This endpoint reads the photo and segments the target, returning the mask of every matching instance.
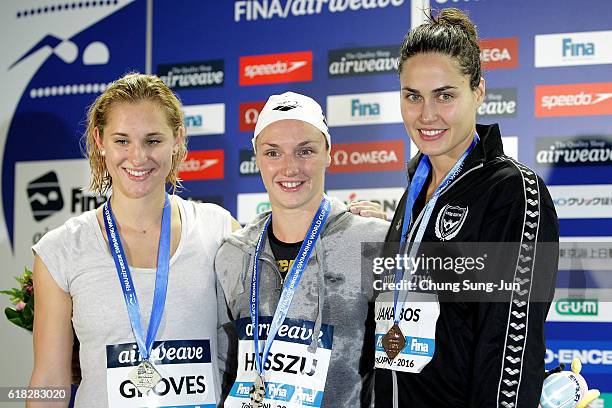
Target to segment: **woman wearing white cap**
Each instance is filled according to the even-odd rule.
[[[220,351],[223,356],[224,339],[228,341],[225,385],[227,396],[225,407],[240,407],[245,401],[261,407],[264,402],[284,406],[369,407],[372,399],[373,333],[366,333],[371,283],[369,279],[363,280],[360,272],[361,242],[381,242],[389,225],[382,220],[352,216],[343,203],[324,194],[325,169],[330,165],[330,137],[320,106],[309,97],[289,92],[270,97],[259,116],[252,142],[258,166],[271,203],[271,211],[263,214],[224,241],[216,257],[215,266],[219,283],[219,311],[226,310],[231,323],[221,329]]]

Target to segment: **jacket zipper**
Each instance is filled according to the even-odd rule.
[[[392,400],[393,408],[399,408],[399,392],[397,380],[397,376],[396,372],[392,369]],[[484,167],[482,163],[477,166],[471,168],[464,173],[445,188],[440,194],[440,196],[444,195],[449,189],[457,183],[465,176],[471,172],[475,170]],[[416,227],[419,223],[423,216],[426,205],[425,205],[419,214],[415,222],[411,228],[410,227],[410,232],[407,238],[407,242],[410,242],[414,233]]]
[[[277,265],[275,261],[266,254],[262,253],[260,256],[260,259],[269,265],[276,274],[278,279],[279,283],[281,284],[277,285],[277,290],[281,290],[284,284],[285,278],[283,278]]]
[[[283,277],[274,259],[267,254],[262,252],[260,259],[269,264],[272,268],[276,274],[280,285],[277,286],[277,290],[281,290],[285,282],[286,277],[289,272]],[[338,217],[333,226],[330,230],[326,229],[325,232],[326,233],[330,232],[342,222],[349,216],[352,214],[345,213]],[[321,235],[319,239],[322,239],[324,235]]]

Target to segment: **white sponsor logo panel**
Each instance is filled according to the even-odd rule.
[[[358,125],[379,124],[402,123],[400,107],[400,96],[399,91],[393,91],[389,92],[380,92],[356,94],[334,95],[327,96],[327,119],[329,126],[351,126]]]
[[[245,224],[252,221],[255,217],[263,212],[270,210],[270,205],[269,198],[267,193],[246,193],[237,195],[237,213],[238,223]]]
[[[17,265],[32,265],[32,254],[30,248],[35,243],[47,232],[61,225],[68,219],[94,209],[106,200],[89,192],[80,189],[89,186],[90,176],[90,170],[88,161],[84,159],[66,160],[22,162],[16,162],[14,205],[14,237],[15,259]]]
[[[535,35],[535,67],[541,67],[573,66],[582,65],[608,64],[612,63],[612,31],[592,31],[590,32],[566,33],[539,35]]]
[[[612,184],[602,184],[600,185],[561,185],[548,186],[550,192],[559,218],[579,219],[590,218],[612,218]]]
[[[213,104],[191,105],[183,106],[185,127],[188,136],[209,135],[221,134],[225,133],[225,104],[221,103],[217,103]]]

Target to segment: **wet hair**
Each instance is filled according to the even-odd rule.
[[[183,123],[184,117],[178,97],[156,76],[137,73],[129,73],[110,84],[88,109],[87,114],[87,127],[84,136],[85,154],[90,164],[91,176],[90,190],[99,195],[105,194],[112,185],[112,180],[106,167],[105,160],[95,142],[95,129],[98,128],[100,135],[103,136],[109,113],[114,106],[121,103],[138,103],[148,101],[156,103],[165,114],[168,124],[176,138],[179,130]],[[178,175],[179,165],[185,157],[187,153],[186,136],[182,141],[172,156],[172,164],[170,172],[166,178],[166,182],[171,184],[174,191],[181,184]]]
[[[456,8],[444,8],[434,17],[431,10],[427,17],[429,21],[409,31],[404,39],[400,49],[398,71],[401,75],[404,62],[409,58],[417,54],[430,53],[438,53],[446,55],[456,60],[462,73],[469,77],[470,86],[472,90],[477,89],[482,76],[478,38],[476,27],[470,19],[460,10]]]

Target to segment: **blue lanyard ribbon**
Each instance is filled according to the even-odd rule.
[[[475,133],[471,144],[454,165],[443,180],[436,189],[425,206],[424,213],[410,250],[409,259],[413,259],[417,252],[437,201],[441,193],[456,177],[460,172],[467,157],[479,140],[479,136]],[[421,159],[418,165],[409,187],[402,227],[402,233],[400,239],[400,252],[404,253],[407,243],[407,237],[410,226],[412,223],[412,211],[415,203],[422,189],[425,184],[431,169],[431,164],[428,156],[424,155]],[[399,290],[394,289],[394,323],[399,324],[399,316],[397,312]],[[395,273],[395,279],[396,287],[404,276],[404,272],[398,268]],[[415,272],[411,270],[411,275]]]
[[[116,221],[111,208],[109,199],[103,206],[104,222],[111,254],[112,254],[118,275],[131,325],[141,357],[145,360],[149,360],[153,344],[160,325],[164,309],[167,290],[170,255],[171,208],[167,192],[166,193],[162,217],[160,237],[159,242],[155,288],[148,330],[145,343],[141,322],[141,315],[139,305],[131,275],[119,234],[116,228]]]
[[[259,258],[261,254],[263,242],[273,216],[268,218],[258,239],[255,250],[251,284],[250,313],[253,326],[253,335],[257,373],[264,375],[264,365],[274,340],[287,315],[292,300],[307,264],[313,252],[315,244],[328,218],[331,207],[331,201],[324,195],[320,205],[310,226],[296,258],[288,274],[265,342],[262,356],[259,352],[259,298]]]

